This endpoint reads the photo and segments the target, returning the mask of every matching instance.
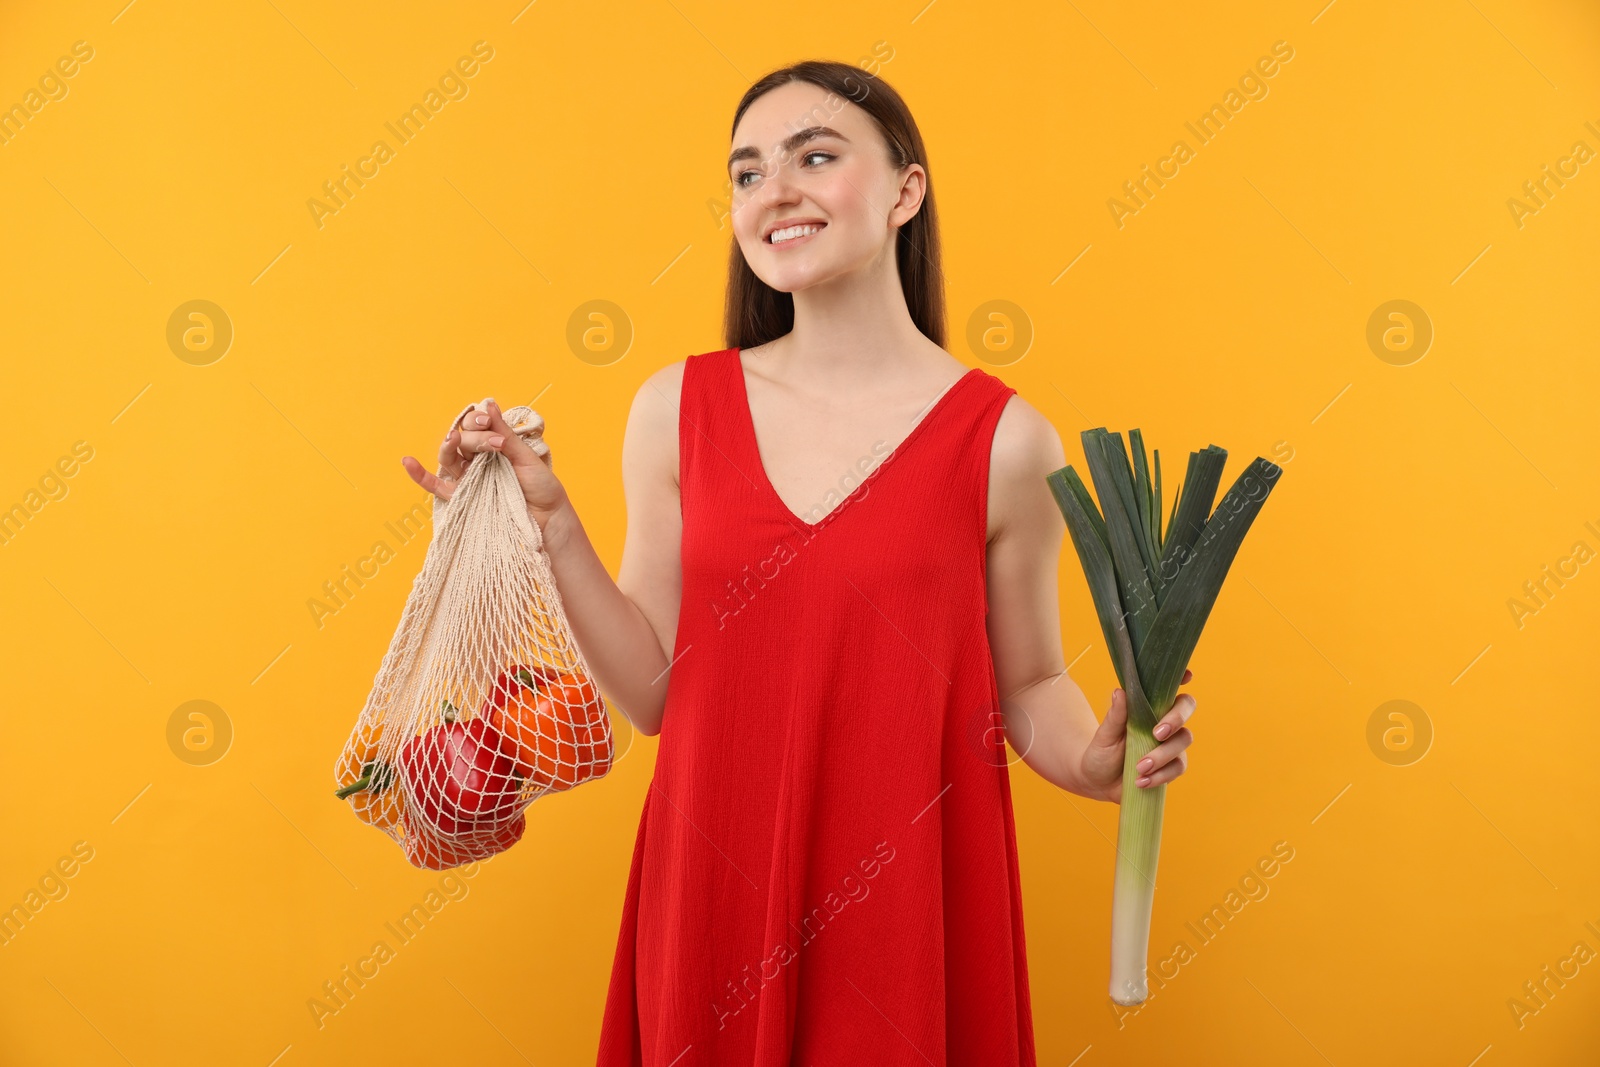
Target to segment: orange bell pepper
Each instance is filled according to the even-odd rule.
[[[591,678],[542,666],[515,665],[500,674],[481,712],[512,742],[518,773],[543,789],[560,792],[608,770],[612,752],[606,728],[604,701]]]

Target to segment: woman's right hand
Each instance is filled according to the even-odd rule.
[[[474,454],[490,451],[500,452],[510,460],[531,514],[542,528],[545,520],[567,504],[565,488],[553,473],[548,459],[540,456],[525,440],[508,426],[497,403],[491,399],[486,406],[474,404],[440,446],[438,475],[430,473],[412,456],[403,456],[402,463],[413,480],[442,501],[449,501]]]

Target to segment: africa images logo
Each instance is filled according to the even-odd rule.
[[[468,81],[479,73],[482,65],[494,59],[495,51],[485,40],[474,42],[470,55],[463,55],[437,79],[437,87],[430,87],[419,102],[415,102],[393,122],[383,124],[400,147],[409,144],[449,102],[464,100],[470,92]],[[382,166],[396,157],[397,147],[380,138],[373,143],[368,154],[357,159],[353,170],[349,164],[342,164],[340,175],[323,183],[324,200],[314,196],[306,201],[317,230],[324,229],[325,217],[339,214],[366,184],[380,174]]]
[[[1126,200],[1109,197],[1106,205],[1118,230],[1124,228],[1127,217],[1138,214],[1169,181],[1178,177],[1183,166],[1196,158],[1198,148],[1210,144],[1250,101],[1264,100],[1270,92],[1268,81],[1296,56],[1293,48],[1287,41],[1279,40],[1273,44],[1270,55],[1263,55],[1237,80],[1237,88],[1229,87],[1219,103],[1215,103],[1194,122],[1184,122],[1185,128],[1195,137],[1197,148],[1180,138],[1174,142],[1168,154],[1156,160],[1153,171],[1150,164],[1145,164],[1140,175],[1123,183]]]

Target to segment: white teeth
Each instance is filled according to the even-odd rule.
[[[812,234],[823,228],[815,223],[784,228],[773,232],[769,239],[770,243],[777,244],[794,238]]]

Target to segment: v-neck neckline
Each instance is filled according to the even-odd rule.
[[[819,529],[866,488],[866,483],[906,449],[932,420],[951,395],[980,372],[980,368],[970,368],[960,377],[948,385],[940,395],[933,400],[903,439],[893,447],[862,481],[814,524],[794,513],[784,501],[769,477],[761,455],[741,356],[742,349],[734,346],[732,360],[734,374],[738,383],[740,403],[754,461],[766,494],[786,518],[801,525],[809,532]]]

